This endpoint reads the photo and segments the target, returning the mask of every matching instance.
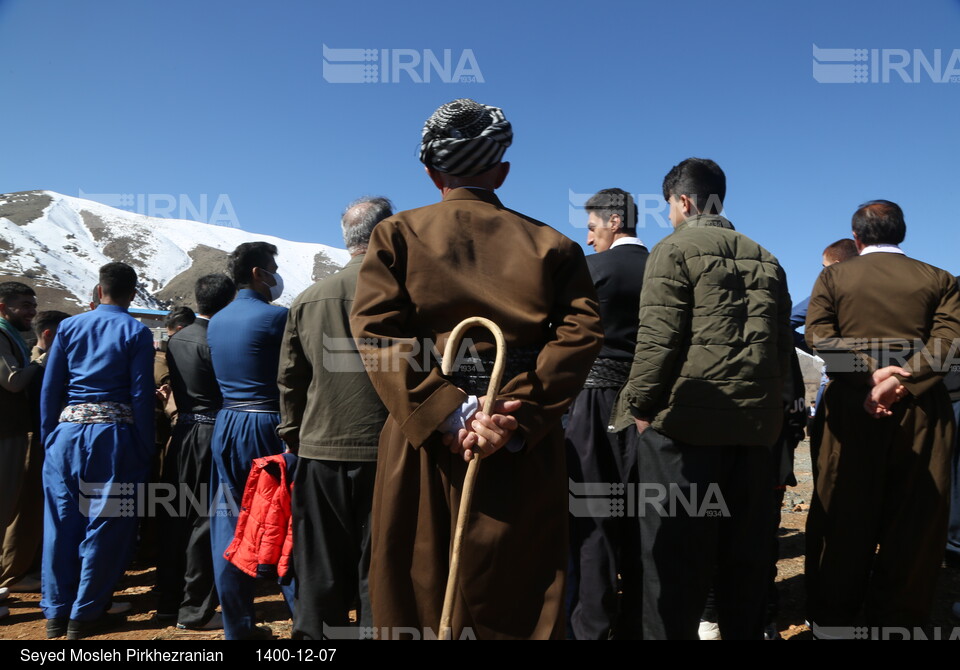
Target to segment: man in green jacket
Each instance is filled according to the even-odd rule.
[[[307,289],[290,306],[280,357],[281,422],[277,432],[298,458],[292,497],[293,555],[296,583],[293,629],[294,638],[315,640],[348,636],[348,611],[357,608],[357,624],[368,627],[372,625],[367,576],[370,564],[370,516],[377,463],[378,439],[388,414],[370,381],[351,334],[349,320],[360,269],[374,226],[392,214],[392,203],[383,197],[364,197],[348,205],[341,220],[345,244],[352,257],[344,268]]]
[[[720,630],[723,639],[762,638],[767,569],[768,524],[772,507],[769,469],[770,447],[777,441],[783,420],[782,387],[792,346],[789,318],[791,307],[785,275],[776,258],[720,216],[726,186],[724,173],[713,160],[690,158],[671,169],[664,179],[663,191],[675,231],[655,246],[648,259],[640,302],[637,344],[630,375],[617,400],[613,417],[614,429],[636,429],[640,432],[638,501],[642,543],[644,639],[697,639],[700,616],[711,584],[715,587]]]

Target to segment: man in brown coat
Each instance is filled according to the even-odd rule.
[[[950,452],[953,436],[953,419],[947,391],[941,382],[960,337],[960,295],[952,274],[905,256],[897,245],[904,239],[906,228],[900,207],[882,199],[862,205],[853,216],[853,236],[861,256],[825,269],[819,277],[810,300],[805,332],[808,343],[825,359],[831,380],[820,403],[811,442],[820,448],[814,465],[815,493],[807,524],[806,580],[809,618],[816,634],[826,638],[852,633],[854,618],[864,605],[869,626],[915,627],[924,624],[929,616],[945,541],[950,485]]]
[[[372,381],[390,413],[380,439],[372,518],[371,600],[375,627],[381,636],[429,637],[438,633],[450,552],[467,458],[476,451],[483,459],[463,548],[460,586],[452,613],[453,638],[555,638],[563,635],[563,591],[567,554],[567,482],[560,416],[580,389],[603,340],[595,294],[580,246],[550,227],[505,208],[493,192],[505,179],[510,165],[500,161],[513,133],[501,110],[464,99],[441,106],[424,126],[421,158],[444,199],[438,204],[400,213],[380,223],[374,231],[361,271],[350,323]],[[429,348],[441,350],[450,332],[464,317],[483,316],[497,323],[505,335],[508,357],[497,412],[491,417],[477,411],[494,355],[491,336],[484,330],[468,330],[465,350],[474,355],[473,368],[460,357],[452,378],[443,377]]]
[[[11,473],[19,476],[19,495],[15,489],[6,492],[16,496],[16,503],[3,537],[3,546],[0,555],[0,590],[7,586],[11,592],[40,592],[39,558],[42,541],[44,500],[42,482],[42,470],[44,450],[40,437],[39,393],[42,383],[43,367],[33,375],[28,393],[31,402],[32,426],[25,462],[22,468]],[[59,311],[42,311],[37,313],[32,323],[37,342],[31,351],[30,360],[43,366],[60,323],[70,316]],[[2,337],[0,337],[0,356],[3,351]],[[37,568],[35,573],[30,574],[33,568]]]
[[[20,333],[29,330],[37,311],[37,301],[34,289],[19,282],[1,282],[0,287],[0,537],[15,516],[29,444],[29,434],[32,428],[30,400],[28,390],[33,378],[43,371],[44,359],[32,363],[30,359],[30,349]],[[0,604],[0,619],[9,615],[8,608]],[[7,586],[0,589],[0,602],[7,598]]]

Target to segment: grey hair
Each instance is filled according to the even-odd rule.
[[[388,198],[380,196],[364,196],[353,201],[344,209],[341,219],[341,225],[344,241],[348,251],[352,254],[365,252],[374,227],[381,221],[393,214],[393,204]]]

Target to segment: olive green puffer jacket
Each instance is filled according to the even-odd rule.
[[[777,440],[783,419],[782,384],[789,367],[789,353],[793,346],[789,326],[791,304],[784,272],[775,257],[748,237],[735,231],[731,222],[720,216],[700,215],[685,220],[653,249],[647,263],[640,302],[637,345],[630,376],[620,393],[611,419],[616,430],[632,426],[636,417],[651,421],[652,427],[675,441],[695,445],[771,445]]]

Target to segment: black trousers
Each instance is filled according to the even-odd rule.
[[[780,556],[779,531],[782,507],[786,486],[796,486],[797,482],[794,473],[794,460],[795,450],[803,436],[785,421],[779,441],[771,450],[770,470],[772,477],[771,515],[769,521],[769,541],[770,545],[769,564],[765,625],[775,624],[779,613],[779,592],[776,582],[778,571],[777,566]],[[717,616],[715,598],[712,589],[702,616],[703,620],[717,623]]]
[[[176,495],[169,507],[156,505],[160,538],[157,562],[158,574],[157,581],[159,596],[158,613],[162,615],[178,614],[178,622],[189,626],[205,624],[213,614],[219,602],[215,585],[210,536],[210,519],[206,509],[208,505],[211,467],[210,445],[214,427],[212,424],[178,424],[174,428],[160,480],[164,485],[175,487]]]
[[[638,512],[641,532],[643,575],[643,639],[698,639],[699,622],[710,588],[714,586],[719,628],[723,639],[762,639],[770,559],[771,494],[770,453],[769,447],[745,446],[694,446],[676,442],[650,428],[638,438]]]
[[[292,497],[293,539],[293,557],[296,582],[293,628],[293,638],[318,640],[338,636],[337,631],[325,631],[325,626],[339,628],[349,626],[348,612],[355,607],[358,615],[358,625],[370,627],[372,622],[368,588],[368,575],[370,563],[370,516],[377,462],[328,461],[301,457],[298,462]]]
[[[568,616],[570,631],[576,639],[639,639],[641,634],[639,525],[636,516],[593,516],[581,514],[571,507],[570,527],[571,547],[571,565]],[[572,483],[601,483],[635,485],[637,478],[637,431],[630,429],[616,434],[607,432],[610,414],[619,389],[583,389],[571,405],[565,430],[568,474]],[[618,573],[621,577],[620,589],[623,595],[618,596]]]

